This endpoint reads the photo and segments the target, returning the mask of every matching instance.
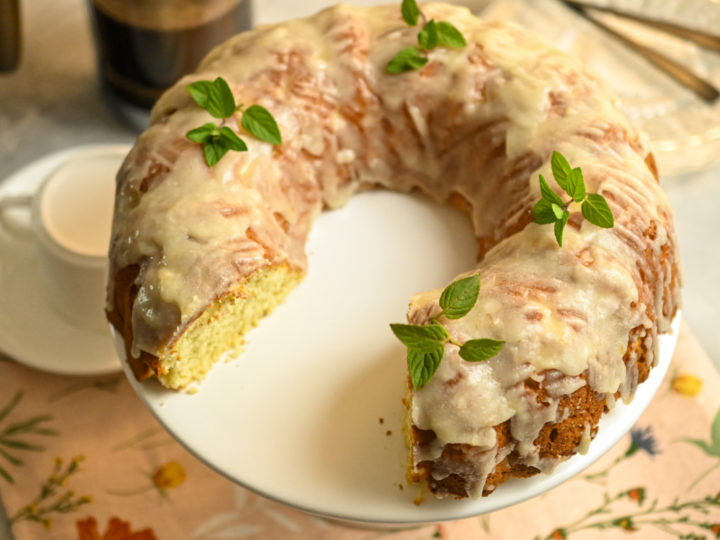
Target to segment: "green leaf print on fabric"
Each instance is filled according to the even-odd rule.
[[[605,494],[603,503],[572,523],[554,530],[544,537],[538,536],[534,540],[563,540],[580,531],[589,529],[602,530],[614,530],[630,532],[637,531],[644,527],[653,527],[678,538],[701,538],[705,535],[697,536],[696,531],[702,532],[709,531],[717,537],[720,535],[720,523],[708,521],[709,516],[718,514],[720,510],[720,494],[685,501],[675,498],[672,503],[659,507],[657,498],[646,506],[646,488],[637,487],[620,492],[613,496]],[[616,514],[612,504],[623,499],[629,499],[636,502],[639,508],[635,512]],[[602,519],[592,520],[599,515],[611,516]]]
[[[0,459],[0,476],[9,483],[14,483],[14,478],[8,469],[1,465],[3,460],[16,467],[24,465],[24,463],[17,453],[24,451],[43,451],[45,448],[27,437],[36,435],[53,436],[59,435],[57,431],[46,427],[47,423],[54,418],[50,415],[39,415],[17,421],[11,421],[11,417],[16,407],[21,401],[23,397],[23,391],[18,391],[0,411]]]
[[[67,487],[69,477],[79,471],[79,464],[85,457],[76,455],[65,468],[61,458],[55,458],[52,472],[42,485],[39,494],[30,502],[10,517],[10,522],[14,524],[21,521],[32,521],[40,524],[45,528],[50,528],[52,523],[50,516],[56,513],[67,513],[75,511],[82,506],[91,502],[91,496],[76,496],[74,492]]]
[[[710,441],[706,441],[697,439],[692,439],[686,438],[681,441],[690,443],[698,447],[710,457],[718,458],[718,461],[705,471],[688,486],[688,490],[692,489],[704,478],[720,465],[720,409],[718,409],[711,427]]]

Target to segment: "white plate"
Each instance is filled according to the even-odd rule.
[[[508,482],[487,498],[465,501],[428,499],[421,505],[412,504],[418,490],[405,484],[406,455],[402,435],[405,350],[389,331],[389,322],[403,322],[411,293],[444,285],[458,273],[472,267],[476,248],[467,218],[458,211],[433,204],[422,197],[379,191],[357,194],[343,210],[321,214],[309,240],[310,265],[308,276],[280,307],[249,335],[247,350],[236,359],[216,365],[197,393],[167,391],[154,381],[138,383],[126,369],[133,386],[160,422],[199,459],[235,482],[265,496],[315,514],[348,521],[378,524],[412,524],[458,519],[496,510],[542,493],[582,471],[616,443],[633,425],[657,391],[670,362],[677,334],[662,337],[660,361],[629,406],[621,404],[601,422],[600,431],[587,454],[573,457],[550,475]]]
[[[78,327],[62,318],[50,305],[42,292],[39,259],[32,243],[16,240],[0,228],[0,350],[19,362],[37,369],[61,374],[84,375],[104,374],[119,371],[121,367],[109,332],[97,332]],[[32,163],[0,182],[0,196],[32,195],[46,176],[63,162],[87,152],[104,151],[117,152],[121,155],[128,153],[129,145],[93,145],[73,148],[46,156]]]

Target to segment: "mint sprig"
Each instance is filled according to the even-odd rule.
[[[480,277],[476,274],[458,280],[445,287],[438,301],[442,311],[431,319],[430,324],[425,325],[403,324],[390,324],[391,329],[397,338],[408,348],[407,355],[408,369],[413,388],[420,389],[427,383],[437,370],[444,354],[445,344],[450,343],[459,347],[459,356],[468,362],[478,362],[486,360],[499,353],[505,342],[491,339],[475,339],[460,343],[451,337],[445,328],[438,320],[442,315],[451,320],[461,318],[468,314],[476,304],[480,289]]]
[[[450,48],[462,48],[468,44],[461,32],[449,22],[431,20],[427,21],[417,35],[418,46],[405,47],[390,60],[385,68],[387,72],[393,74],[403,73],[421,68],[429,62],[428,52],[439,46]],[[401,7],[401,15],[406,24],[412,27],[417,26],[420,18],[426,20],[415,0],[403,0]]]
[[[551,159],[551,167],[555,181],[571,199],[565,202],[549,185],[543,175],[539,175],[541,198],[534,206],[532,210],[534,221],[539,224],[547,224],[554,223],[554,233],[559,246],[562,247],[564,229],[570,217],[569,207],[574,203],[580,203],[582,215],[591,223],[602,228],[612,228],[614,224],[614,217],[606,200],[602,195],[594,193],[587,193],[582,171],[580,167],[573,168],[565,157],[558,152],[553,152]]]
[[[282,144],[282,137],[276,121],[270,112],[262,106],[253,105],[244,110],[242,105],[236,105],[235,99],[227,82],[223,78],[219,77],[212,81],[197,81],[188,85],[186,89],[194,101],[214,117],[222,120],[220,125],[210,122],[187,132],[186,137],[190,140],[202,145],[206,164],[210,167],[214,166],[228,151],[248,151],[247,145],[231,128],[225,125],[226,121],[238,111],[242,114],[241,125],[246,131],[260,140],[276,145]]]

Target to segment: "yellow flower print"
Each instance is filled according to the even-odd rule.
[[[165,490],[179,486],[185,481],[186,473],[181,464],[175,461],[171,461],[160,467],[152,476],[153,483],[159,490]]]
[[[672,389],[676,392],[684,396],[693,397],[698,395],[702,388],[702,380],[695,376],[690,374],[679,374],[674,377],[672,381]]]
[[[154,473],[145,473],[150,483],[135,488],[122,490],[106,490],[107,494],[123,496],[138,495],[156,489],[160,495],[167,496],[167,489],[175,488],[183,484],[186,478],[186,473],[184,468],[178,461],[171,461],[159,467]]]

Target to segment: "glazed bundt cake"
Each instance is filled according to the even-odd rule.
[[[405,24],[398,4],[364,9],[341,5],[305,19],[264,27],[236,36],[212,52],[198,69],[165,93],[153,109],[150,128],[140,136],[119,172],[111,246],[107,315],[126,345],[126,358],[138,380],[156,376],[167,388],[181,388],[201,379],[223,353],[241,346],[243,333],[274,308],[303,277],[306,267],[305,242],[314,220],[323,209],[341,207],[357,190],[380,186],[401,192],[422,191],[437,201],[457,204],[470,216],[478,242],[478,266],[482,286],[473,308],[464,318],[439,317],[441,288],[412,297],[407,321],[418,326],[439,320],[454,341],[445,343],[438,369],[421,388],[408,384],[406,433],[410,450],[410,474],[439,496],[474,497],[491,492],[506,479],[550,471],[559,461],[586,448],[596,432],[598,419],[619,398],[629,400],[658,358],[658,334],[668,332],[679,302],[680,279],[671,209],[658,183],[654,162],[644,139],[632,128],[607,86],[578,62],[512,25],[480,21],[463,8],[437,3],[422,5],[423,20],[448,21],[465,37],[463,46],[433,48],[411,69],[389,74],[387,65],[403,48],[417,44],[418,28]],[[185,135],[212,118],[185,90],[191,82],[226,79],[238,104],[260,104],[273,114],[282,132],[283,144],[275,146],[246,135],[247,152],[230,152],[209,168],[200,146]],[[571,205],[561,248],[551,226],[534,223],[532,209],[541,196],[538,178],[541,173],[559,194],[551,169],[551,156],[557,151],[582,170],[588,192],[602,194],[614,214],[614,228],[598,228]],[[482,337],[504,342],[501,352],[481,363],[461,359],[456,343]],[[238,112],[226,125],[242,134]]]

